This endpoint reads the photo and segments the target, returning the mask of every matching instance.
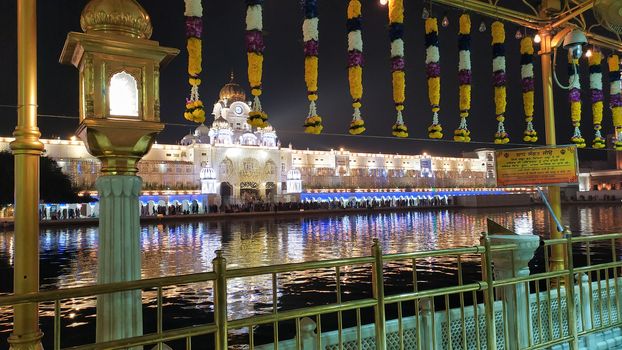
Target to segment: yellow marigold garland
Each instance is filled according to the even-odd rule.
[[[361,2],[358,0],[350,0],[348,5],[347,14],[348,42],[348,77],[350,94],[352,98],[353,115],[348,132],[353,135],[357,135],[362,133],[366,130],[364,120],[362,119],[360,109],[362,105],[361,101],[363,93],[362,77],[363,69],[363,45],[361,27],[361,19],[362,15],[361,10]]]
[[[577,145],[578,148],[584,148],[586,145],[585,140],[582,136],[580,131],[581,113],[582,102],[581,101],[581,89],[579,73],[579,60],[572,57],[572,55],[569,51],[568,58],[568,72],[571,85],[569,92],[569,97],[571,116],[571,120],[574,127],[574,132],[571,138],[571,142]]]
[[[493,78],[494,96],[496,120],[498,121],[498,126],[494,142],[497,144],[505,144],[509,142],[509,137],[504,127],[505,115],[507,102],[506,98],[506,79],[505,46],[505,33],[504,24],[499,21],[494,21],[491,27],[492,35],[493,63]]]
[[[534,82],[534,70],[533,59],[534,51],[533,40],[530,36],[526,36],[520,41],[521,65],[521,79],[523,103],[524,114],[525,116],[526,128],[523,134],[523,141],[528,142],[535,142],[538,140],[537,133],[533,127],[535,87]]]
[[[404,110],[405,94],[405,70],[403,31],[404,11],[403,0],[391,0],[389,3],[389,31],[391,42],[391,63],[393,98],[397,114],[396,121],[392,128],[392,135],[403,138],[408,137],[408,130],[403,120],[402,111]]]
[[[199,96],[199,86],[201,83],[200,74],[202,70],[202,43],[201,38],[203,25],[202,16],[202,6],[200,0],[185,0],[185,6],[186,28],[188,59],[188,71],[189,77],[188,81],[191,86],[190,96],[186,100],[184,118],[197,123],[204,123],[206,115],[203,104]]]
[[[604,99],[602,88],[602,52],[595,50],[589,58],[590,82],[590,87],[592,107],[593,129],[594,127],[595,135],[591,146],[596,149],[601,149],[605,147],[605,140],[601,134],[603,114],[603,97]]]
[[[303,5],[304,19],[302,28],[303,34],[305,60],[304,61],[304,76],[307,89],[307,96],[310,103],[308,115],[304,123],[304,127],[305,133],[314,134],[320,134],[323,128],[322,123],[322,119],[317,113],[316,103],[318,96],[318,76],[319,54],[319,35],[318,24],[319,20],[317,14],[317,0],[304,0]]]
[[[608,57],[608,63],[610,78],[610,107],[612,111],[612,116],[615,133],[615,141],[614,146],[615,150],[622,151],[622,100],[620,74],[620,60],[618,55],[614,54]]]
[[[465,13],[460,16],[459,21],[459,36],[458,40],[459,56],[458,74],[459,80],[459,98],[460,120],[460,125],[454,132],[454,141],[461,142],[471,142],[470,131],[467,125],[467,118],[469,114],[471,106],[471,83],[472,79],[471,62],[471,53],[470,49],[471,39],[471,22],[470,15]]]
[[[252,105],[252,109],[249,113],[248,122],[251,126],[260,128],[267,126],[268,115],[262,109],[260,98],[262,91],[263,55],[265,47],[263,37],[263,19],[262,15],[263,7],[263,0],[246,0],[247,9],[246,16],[246,31],[245,36],[247,52],[248,68],[248,78],[251,89],[251,93],[254,97]]]
[[[426,57],[426,72],[428,88],[428,94],[429,100],[433,114],[433,119],[432,123],[428,128],[428,137],[434,139],[439,139],[443,137],[442,130],[442,126],[439,121],[440,101],[440,58],[438,34],[438,20],[434,17],[430,17],[425,20],[425,35]]]

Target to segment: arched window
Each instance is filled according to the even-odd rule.
[[[136,79],[130,74],[124,71],[122,71],[113,75],[110,82],[109,89],[109,98],[110,116],[139,116],[138,105],[138,91]]]

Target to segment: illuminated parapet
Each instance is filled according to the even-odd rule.
[[[203,167],[200,172],[201,190],[201,194],[217,194],[216,173],[212,168],[208,167]]]
[[[289,194],[298,194],[302,192],[302,185],[301,174],[299,170],[297,169],[293,169],[288,172],[287,177],[287,184],[286,193]]]

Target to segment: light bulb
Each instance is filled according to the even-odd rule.
[[[585,54],[585,56],[589,58],[590,57],[592,56],[592,50],[590,49],[588,49]]]
[[[485,23],[483,20],[480,24],[479,29],[480,32],[485,32],[487,28]]]
[[[387,5],[388,1],[389,0],[380,0],[380,5],[385,6],[383,5]]]
[[[519,40],[523,38],[523,34],[521,30],[519,29],[516,32],[515,37],[518,41]]]
[[[449,20],[447,16],[444,16],[442,20],[442,26],[444,27],[448,27],[449,23]]]
[[[430,14],[427,8],[425,6],[422,11],[422,16],[421,16],[424,20],[429,18],[430,16]]]
[[[539,34],[536,34],[534,37],[534,42],[538,44],[539,43],[541,42],[541,38]]]

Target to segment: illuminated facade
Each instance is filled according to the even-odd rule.
[[[449,187],[483,187],[494,186],[494,161],[490,150],[480,150],[467,157],[438,157],[427,155],[409,155],[370,153],[358,153],[343,149],[326,151],[298,150],[290,147],[281,147],[276,131],[272,126],[256,129],[245,122],[250,108],[243,90],[232,81],[223,87],[213,110],[214,120],[210,127],[201,124],[194,132],[183,137],[178,145],[166,144],[155,144],[139,163],[139,174],[143,179],[143,190],[200,190],[205,194],[219,195],[225,201],[234,202],[254,199],[273,200],[296,200],[299,193],[304,189],[327,189]],[[73,140],[48,139],[42,141],[45,146],[45,155],[56,160],[63,171],[71,177],[74,185],[81,189],[92,190],[101,168],[99,161],[89,154],[81,141]],[[8,150],[12,138],[0,138],[0,150]]]

